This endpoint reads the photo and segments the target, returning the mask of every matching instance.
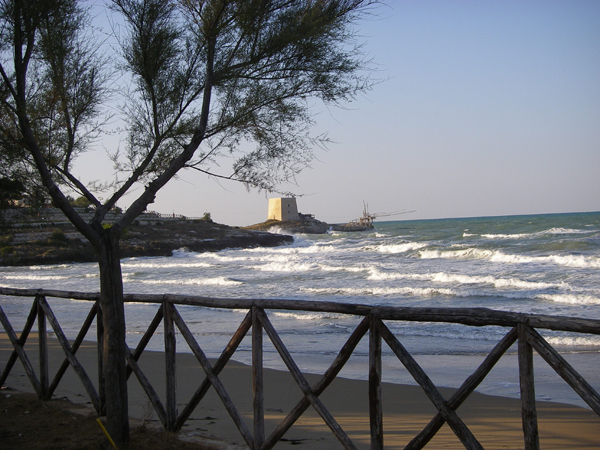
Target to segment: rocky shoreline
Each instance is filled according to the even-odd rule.
[[[293,243],[293,236],[231,227],[205,220],[171,219],[169,220],[137,220],[127,228],[121,240],[121,257],[162,256],[171,256],[173,251],[183,248],[196,252],[215,251],[231,248],[273,247]],[[77,232],[70,223],[22,223],[17,225],[4,226],[0,234],[0,266],[17,266],[55,264],[78,262],[96,262],[97,259],[92,247],[82,235]]]

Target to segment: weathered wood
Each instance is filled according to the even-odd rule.
[[[96,302],[94,303],[83,324],[76,338],[70,348],[74,356],[84,339],[96,315],[98,307]],[[66,356],[61,365],[57,371],[48,389],[48,396],[51,397],[67,369],[70,363],[68,358]],[[99,408],[101,408],[101,403],[99,399]]]
[[[464,423],[452,409],[448,405],[433,383],[423,370],[382,321],[377,320],[377,325],[383,338],[398,358],[421,387],[456,435],[468,450],[483,450],[482,446]]]
[[[533,355],[533,350],[528,338],[527,325],[523,324],[518,324],[518,353],[519,371],[522,421],[524,436],[525,450],[539,450],[539,438],[535,397],[534,378]]]
[[[600,416],[600,396],[588,382],[552,347],[548,343],[536,330],[528,329],[528,339],[535,350],[580,396],[590,407],[594,411]]]
[[[97,353],[98,391],[100,410],[99,415],[104,416],[106,415],[106,390],[103,365],[104,365],[103,359],[104,351],[104,335],[103,316],[99,302],[97,300],[95,304],[97,308],[96,322],[97,328]]]
[[[240,325],[221,354],[221,355],[213,367],[213,373],[218,376],[232,356],[248,332],[252,324],[252,316],[249,311]],[[205,378],[190,400],[181,412],[175,425],[176,432],[181,428],[207,392],[211,385],[209,378]]]
[[[346,449],[356,449],[353,443],[337,422],[325,407],[317,396],[313,393],[309,384],[301,372],[269,320],[264,310],[258,309],[256,313],[259,318],[264,329],[292,375],[298,385],[313,407],[322,418],[333,433]]]
[[[164,428],[168,430],[168,422],[167,413],[158,395],[150,383],[134,358],[129,348],[127,348],[127,363],[132,370],[153,406]]]
[[[175,310],[175,306],[166,302],[163,305],[164,319],[163,317],[164,329],[165,361],[166,391],[166,395],[167,431],[173,431],[178,414],[177,408],[176,387],[176,340],[172,317]]]
[[[315,396],[319,396],[333,381],[351,356],[356,347],[368,330],[369,326],[369,318],[365,317],[353,332],[321,379],[313,386],[312,391]],[[269,450],[278,442],[310,405],[309,398],[305,395],[296,405],[272,433],[264,443],[262,449]]]
[[[472,375],[469,376],[461,386],[448,401],[448,405],[452,410],[456,410],[480,384],[507,350],[513,345],[517,338],[517,329],[513,328],[494,348]],[[405,450],[420,450],[428,443],[444,424],[445,420],[439,411],[428,424],[405,448]]]
[[[378,329],[375,316],[369,316],[369,405],[371,444],[371,450],[383,450],[383,421],[382,398],[381,383],[382,361],[381,357],[382,345],[381,338]]]
[[[18,341],[22,349],[25,344],[35,321],[37,316],[37,312],[38,306],[36,301],[34,301],[31,308],[28,316]],[[0,376],[0,386],[4,385],[5,382],[14,364],[18,358],[18,354],[16,348],[12,352],[2,373]],[[8,323],[8,319],[6,316],[6,320]]]
[[[22,363],[25,371],[35,391],[39,398],[42,398],[42,388],[31,363],[24,349],[24,346],[20,342],[1,306],[0,307],[0,320],[12,344],[14,349]]]
[[[44,297],[39,297],[39,305],[43,310],[49,323],[53,329],[60,344],[73,369],[81,381],[96,411],[100,411],[100,407],[97,393],[86,371],[71,351],[71,347],[63,332],[61,327],[53,312]]]
[[[257,308],[253,307],[251,310],[252,316],[252,361],[253,391],[254,437],[253,450],[259,450],[264,442],[265,436],[264,409],[264,389],[263,366],[263,338],[262,327]]]
[[[141,355],[160,324],[164,316],[163,309],[164,311],[164,303],[158,309],[155,315],[148,328],[140,340],[134,351],[132,355],[135,361],[138,361]],[[127,373],[127,377],[129,378],[132,369],[128,366]]]
[[[516,327],[519,331],[519,367],[522,390],[523,422],[526,449],[539,448],[533,379],[533,348],[575,389],[596,413],[600,414],[600,396],[539,334],[527,326],[556,330],[600,334],[600,320],[503,312],[480,308],[398,308],[328,302],[267,299],[219,299],[195,296],[130,294],[125,296],[126,301],[168,304],[173,313],[172,323],[174,344],[174,324],[178,327],[206,373],[206,377],[180,416],[176,417],[175,389],[167,387],[174,395],[166,400],[173,405],[171,418],[167,420],[167,412],[137,365],[137,361],[162,319],[162,305],[133,354],[128,348],[126,358],[133,371],[149,396],[155,395],[154,404],[166,429],[179,429],[212,384],[215,388],[250,448],[265,450],[272,448],[277,442],[311,404],[346,448],[354,448],[350,440],[343,441],[345,434],[321,402],[318,397],[337,375],[366,331],[369,314],[377,316],[373,321],[375,332],[380,334],[423,388],[438,410],[431,422],[407,447],[411,449],[422,448],[446,420],[467,448],[482,448],[457,415],[455,411],[485,377],[500,357],[514,341],[517,331],[513,330],[496,346],[476,371],[466,381],[447,403],[421,369],[381,320],[396,320],[459,323],[471,326],[498,325]],[[253,323],[248,314],[213,368],[175,308],[174,304],[228,308],[255,308],[260,322],[255,329],[264,328],[304,394],[301,400],[268,438],[264,439],[264,403],[259,380],[262,375],[262,356],[254,360],[256,413],[254,436],[249,431],[217,377]],[[335,361],[317,384],[311,389],[264,312],[263,308],[351,314],[366,317],[343,347]],[[27,296],[41,298],[39,312],[34,302],[21,336],[17,338],[0,306],[0,318],[15,349],[3,371],[0,379],[4,382],[18,357],[22,360],[32,384],[38,393],[53,392],[54,381],[45,392],[43,382],[39,382],[24,350],[24,345],[38,314],[53,326],[65,353],[65,371],[70,363],[77,372],[76,352],[87,331],[87,319],[73,344],[69,345],[56,320],[44,297],[71,298],[96,302],[100,294],[88,293],[0,288],[0,295]],[[99,372],[103,370],[103,332],[102,315],[98,313]],[[370,343],[375,347],[370,353],[375,356],[370,363],[370,379],[377,380],[377,343]],[[374,448],[383,448],[382,434],[374,426]],[[102,411],[104,377],[99,375],[99,404]],[[373,400],[373,423],[378,424],[377,400]],[[372,398],[377,399],[377,382],[370,383]],[[175,383],[177,373],[173,370],[171,383]],[[40,366],[44,374],[43,356],[41,352]],[[175,368],[175,361],[167,362],[166,366]],[[44,326],[38,321],[41,337]],[[262,343],[256,346],[258,356]],[[39,344],[43,353],[42,337]]]
[[[252,449],[253,443],[253,437],[243,419],[236,408],[220,380],[214,371],[208,359],[202,350],[189,329],[177,311],[173,310],[173,320],[176,325],[205,372],[211,383],[237,427],[248,446]]]
[[[39,363],[39,370],[41,393],[41,400],[48,400],[52,397],[49,393],[49,377],[48,354],[46,324],[45,316],[42,308],[38,308],[37,323],[38,321],[38,341]],[[37,296],[34,302],[38,302]]]
[[[539,315],[499,311],[483,308],[431,308],[409,307],[376,306],[361,304],[351,304],[323,301],[289,300],[281,299],[252,299],[218,298],[185,295],[127,294],[123,296],[125,302],[142,303],[155,303],[160,304],[165,300],[171,303],[198,306],[238,309],[249,309],[254,305],[262,309],[277,309],[301,311],[327,312],[365,316],[373,314],[384,320],[426,321],[430,322],[459,323],[471,326],[485,326],[492,325],[513,327],[520,323],[526,323],[535,328],[595,334],[600,335],[600,320],[561,316]],[[5,288],[0,286],[0,295],[24,296],[33,297],[38,293],[47,297],[67,298],[91,301],[96,301],[99,297],[99,293],[90,293],[67,291]]]

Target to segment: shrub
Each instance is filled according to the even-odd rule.
[[[67,240],[65,233],[61,230],[57,229],[54,229],[52,233],[49,239],[48,239],[50,243],[54,245],[59,245],[64,244],[68,241]]]
[[[11,246],[4,246],[0,248],[0,255],[5,256],[13,253],[13,247]]]

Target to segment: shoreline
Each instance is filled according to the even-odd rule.
[[[486,449],[523,448],[519,400],[504,397],[490,396],[476,392],[456,411]],[[537,403],[541,447],[545,449],[596,449],[600,433],[600,418],[592,411],[575,406],[544,401]],[[424,427],[437,411],[418,386],[383,382],[382,387],[383,396],[385,445],[389,448],[403,447]],[[359,448],[369,448],[368,386],[366,381],[338,377],[320,397],[325,405]],[[181,435],[197,438],[213,439],[217,437],[233,444],[242,445],[244,441],[212,388],[181,431]],[[289,373],[273,369],[264,369],[266,436],[303,396]],[[340,444],[313,409],[309,409],[286,434],[276,448],[285,448],[289,445],[301,445],[308,450],[338,448]],[[252,430],[252,379],[250,366],[231,360],[219,377],[248,425]],[[204,377],[202,369],[194,356],[188,353],[177,353],[178,408],[180,412]],[[163,400],[165,353],[146,350],[138,362]],[[129,409],[130,417],[152,423],[156,423],[156,416],[136,379],[132,376],[129,383]],[[65,397],[77,403],[88,403],[86,392],[71,367],[55,393],[54,398]],[[93,381],[97,363],[95,342],[85,341],[76,354]],[[426,448],[464,448],[446,424]],[[11,388],[26,392],[34,391],[18,361],[5,384]],[[50,377],[65,357],[56,340],[52,337],[49,342]],[[0,333],[0,368],[4,366],[12,347],[5,333]],[[32,334],[26,347],[33,365],[37,368],[35,353],[37,340]],[[320,375],[304,374],[311,385],[320,379]],[[438,388],[444,397],[448,398],[454,390],[449,388]]]
[[[235,248],[274,247],[293,243],[293,237],[288,235],[232,227],[205,220],[174,219],[148,220],[139,219],[126,228],[120,241],[120,259],[131,257],[143,257],[172,256],[173,252],[182,248],[196,252],[207,252]],[[68,223],[51,223],[35,226],[25,223],[20,226],[9,227],[0,230],[0,266],[23,266],[97,262],[94,250],[90,243]]]

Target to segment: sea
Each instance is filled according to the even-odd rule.
[[[389,306],[479,308],[526,313],[600,319],[600,212],[581,213],[377,222],[373,230],[362,232],[331,232],[320,235],[295,234],[293,244],[272,248],[230,249],[215,252],[195,253],[181,247],[170,257],[140,257],[121,260],[126,293],[183,294],[220,298],[295,299]],[[471,327],[455,324],[389,321],[385,322],[437,386],[459,387],[509,329],[495,326]],[[302,371],[323,374],[361,318],[332,313],[268,311],[268,315]],[[0,286],[15,288],[36,288],[81,291],[99,291],[98,266],[91,262],[25,267],[0,267]],[[242,320],[247,311],[181,306],[177,307],[208,357],[217,357]],[[596,390],[600,392],[600,335],[539,331]],[[477,390],[484,394],[519,397],[518,365],[515,345],[508,351]],[[586,406],[578,396],[537,354],[535,358],[536,398]],[[69,338],[74,338],[90,307],[89,302],[50,298],[50,304]],[[157,311],[156,304],[126,305],[127,343],[134,347]],[[384,342],[383,380],[394,383],[417,384]],[[367,379],[368,375],[368,340],[365,336],[341,374],[346,378]],[[16,329],[22,327],[31,305],[30,299],[3,297],[0,303]],[[285,365],[267,338],[265,342],[265,365],[282,370]],[[251,359],[251,342],[246,338],[232,359],[248,363]],[[163,350],[162,328],[150,343],[149,350]],[[177,351],[191,352],[179,335]],[[93,329],[87,339],[96,338]]]

